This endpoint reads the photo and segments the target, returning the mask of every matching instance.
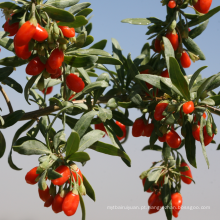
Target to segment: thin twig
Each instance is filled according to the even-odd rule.
[[[10,101],[8,96],[7,95],[5,91],[0,84],[0,90],[2,93],[7,104],[8,108],[11,114],[12,112],[13,114],[13,109]]]

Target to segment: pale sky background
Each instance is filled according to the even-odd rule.
[[[165,214],[163,210],[153,215],[148,215],[148,210],[108,210],[106,206],[137,206],[140,208],[147,205],[148,198],[150,194],[144,193],[141,181],[139,178],[141,172],[148,169],[154,161],[158,161],[162,158],[160,153],[147,151],[141,153],[141,149],[149,143],[149,139],[145,137],[135,138],[130,135],[129,139],[124,145],[125,150],[132,160],[132,167],[128,168],[118,157],[113,157],[90,150],[86,151],[90,154],[91,159],[83,168],[78,164],[82,172],[87,178],[95,190],[97,202],[93,202],[88,196],[84,197],[87,213],[87,220],[100,219],[110,220],[114,219],[141,220],[151,220],[166,219]],[[130,51],[133,59],[140,54],[140,50],[146,41],[147,37],[145,34],[148,30],[146,26],[137,26],[121,23],[122,19],[134,17],[133,18],[157,17],[164,20],[166,13],[166,8],[161,6],[160,0],[113,0],[109,1],[105,0],[99,1],[95,0],[91,0],[94,18],[92,18],[93,28],[92,34],[97,42],[103,39],[107,39],[108,43],[105,50],[110,53],[112,52],[111,39],[112,37],[118,40],[123,50],[125,57]],[[51,208],[43,208],[44,203],[40,199],[38,195],[37,185],[34,186],[26,184],[24,177],[29,170],[38,165],[38,156],[22,156],[13,151],[13,160],[17,166],[24,169],[21,171],[15,171],[11,169],[7,163],[7,157],[10,149],[12,138],[17,129],[24,123],[22,122],[6,130],[2,131],[5,136],[7,144],[7,149],[5,155],[0,161],[1,190],[0,197],[0,220],[26,220],[51,219],[58,220],[67,218],[63,213],[55,214]],[[217,145],[220,140],[218,135],[214,138],[217,143],[216,145],[211,144],[206,148],[210,163],[210,169],[208,169],[202,153],[200,144],[197,144],[197,159],[198,169],[191,168],[194,179],[196,184],[187,185],[183,183],[181,193],[183,197],[183,206],[210,206],[210,210],[181,210],[179,214],[179,220],[192,219],[196,219],[205,220],[210,217],[214,220],[219,219],[219,199],[220,193],[218,188],[220,180],[218,170],[220,153],[216,151]],[[219,55],[220,45],[219,41],[220,31],[220,13],[211,18],[208,27],[204,33],[195,40],[206,56],[206,61],[200,61],[193,65],[187,70],[187,74],[192,74],[199,68],[206,65],[210,66],[202,73],[205,78],[220,71],[219,61]],[[26,111],[36,110],[37,106],[33,103],[30,107],[24,99],[23,94],[19,94],[10,88],[3,86],[9,96],[13,106],[14,110],[22,109]],[[25,65],[13,72],[12,77],[20,83],[23,87],[26,83]],[[133,109],[129,111],[130,113],[130,119],[134,121],[136,118],[141,116],[139,111]],[[2,96],[0,96],[2,112],[0,114],[4,115],[9,112]],[[2,48],[0,54],[0,59],[14,55]],[[79,208],[76,215],[70,219],[81,219],[81,210]],[[59,85],[54,88],[53,95],[59,92]],[[213,1],[212,8],[218,6],[219,1]],[[56,123],[55,129],[59,130],[61,124]],[[5,21],[4,17],[0,18],[1,26]],[[215,117],[217,126],[220,122],[219,118]],[[105,137],[102,141],[109,142],[109,138]],[[181,149],[181,153],[185,156],[185,151]],[[193,9],[188,9],[189,12],[193,13]],[[70,128],[66,131],[69,135]],[[37,137],[42,140],[42,136]],[[112,65],[111,69],[115,69]]]

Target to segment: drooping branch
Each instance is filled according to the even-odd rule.
[[[13,109],[10,101],[9,98],[6,93],[2,86],[0,84],[0,90],[3,95],[8,107],[10,113],[13,113]]]

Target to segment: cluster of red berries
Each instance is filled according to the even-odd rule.
[[[77,210],[79,203],[80,199],[79,196],[79,192],[83,195],[85,195],[85,188],[83,184],[83,177],[81,172],[79,168],[74,164],[75,165],[70,166],[70,168],[64,165],[59,166],[54,170],[58,173],[62,175],[62,177],[55,179],[51,180],[52,184],[50,188],[47,186],[45,190],[42,190],[38,188],[38,191],[40,199],[44,201],[44,207],[48,207],[52,206],[52,210],[56,213],[59,213],[63,211],[67,216],[71,216],[74,215]],[[26,174],[25,179],[27,183],[33,185],[37,183],[40,177],[40,176],[37,172],[37,167],[36,167],[32,169]],[[74,184],[74,186],[78,185],[79,191],[78,193],[77,187],[75,187],[71,191],[67,189],[67,187],[66,186],[63,190],[63,184]],[[56,187],[54,186],[59,186],[59,191],[60,192],[56,193]]]

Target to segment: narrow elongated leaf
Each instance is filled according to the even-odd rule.
[[[192,76],[190,80],[189,87],[189,89],[191,89],[195,81],[201,72],[203,70],[207,68],[207,66],[206,66],[199,68]]]
[[[73,130],[72,131],[67,141],[66,146],[66,157],[68,157],[78,151],[79,147],[80,139],[79,134]]]
[[[97,61],[96,62],[96,63],[103,64],[118,65],[122,65],[123,64],[119,59],[111,57],[103,56],[99,56]]]
[[[213,99],[209,98],[205,99],[203,99],[200,103],[199,101],[199,105],[205,105],[214,106],[215,105],[215,101]]]
[[[90,78],[87,72],[82,68],[78,68],[79,73],[83,76],[87,83],[90,84],[91,82]]]
[[[75,124],[74,129],[79,135],[79,137],[82,137],[83,135],[86,131],[90,125],[91,122],[94,117],[94,116],[98,114],[99,113],[95,111],[91,111],[87,113],[80,118],[80,120],[77,120],[79,121]]]
[[[23,59],[16,57],[18,56],[15,56],[11,57],[7,57],[0,60],[0,65],[6,66],[10,66],[17,67],[21,66],[29,62],[28,60],[21,60]]]
[[[78,16],[76,16],[74,21],[72,22],[62,21],[64,22],[59,22],[59,26],[67,26],[71,28],[78,28],[87,24],[88,22],[88,21],[84,16],[80,15]]]
[[[20,7],[14,3],[10,2],[4,2],[0,3],[0,8],[5,9],[3,8],[12,9],[20,9]]]
[[[6,128],[12,126],[18,121],[20,120],[25,113],[23,110],[18,110],[14,112],[7,116],[6,120],[5,118],[5,123],[3,127],[4,128]]]
[[[189,86],[184,76],[181,71],[178,63],[175,58],[172,57],[171,56],[169,61],[170,63],[170,68],[169,72],[170,78],[172,82],[181,93],[184,98],[189,101],[190,99]]]
[[[109,125],[114,132],[116,136],[122,137],[123,136],[123,132],[121,128],[115,123],[113,119],[106,121],[106,124]]]
[[[189,33],[189,37],[192,39],[196,38],[198,36],[207,28],[209,22],[208,18],[207,20],[195,28],[190,31]]]
[[[64,62],[69,65],[73,67],[79,68],[82,67],[86,67],[87,65],[94,64],[98,59],[98,57],[94,55],[86,56],[81,56],[71,55],[69,56],[64,56]]]
[[[159,170],[154,170],[150,173],[148,175],[145,182],[144,187],[144,191],[147,191],[155,182],[159,177],[161,173],[162,169],[157,169]]]
[[[6,142],[4,136],[0,130],[0,158],[2,158],[5,152],[6,146]]]
[[[125,116],[126,115],[118,111],[112,111],[112,115],[115,120],[118,121],[127,126],[132,126],[133,124],[133,123],[130,119]]]
[[[62,177],[62,175],[54,170],[50,168],[49,168],[47,172],[48,176],[48,179],[52,180],[55,179]]]
[[[214,100],[215,104],[215,106],[216,106],[220,105],[220,95],[215,95],[217,96],[212,96],[208,98]]]
[[[91,13],[93,12],[93,9],[89,8],[86,8],[82,10],[75,15],[77,16],[81,15],[85,17],[86,17]]]
[[[108,119],[109,121],[112,117],[112,111],[110,109],[106,109],[99,107],[99,118],[104,122]]]
[[[7,85],[19,93],[22,93],[23,91],[23,90],[22,86],[13,79],[9,77],[5,78],[7,79],[2,80],[2,83]]]
[[[86,189],[86,193],[94,202],[96,200],[95,196],[95,192],[90,184],[84,175],[82,175],[83,177],[83,183]]]
[[[164,50],[165,58],[167,66],[168,72],[170,72],[170,57],[175,57],[174,50],[172,45],[168,38],[164,37],[162,37],[162,38],[164,45],[165,50],[164,48]]]
[[[69,160],[77,162],[82,162],[82,163],[87,161],[90,160],[90,156],[85,152],[77,152],[73,154],[68,157],[68,161]]]
[[[49,0],[44,4],[48,5],[53,6],[55,7],[64,9],[64,8],[72,6],[78,3],[80,1],[78,0]]]
[[[149,145],[145,146],[142,150],[142,151],[149,150],[159,151],[162,152],[163,148],[157,145],[155,145],[152,147]]]
[[[105,39],[102,40],[96,43],[92,46],[91,45],[90,49],[98,49],[103,50],[105,47],[107,43],[107,40]]]
[[[145,18],[126,18],[128,19],[124,19],[120,22],[125,23],[127,23],[137,25],[148,25],[152,22]]]
[[[79,49],[72,51],[67,52],[66,54],[70,54],[72,55],[76,54],[89,55],[98,55],[110,57],[112,56],[107,52],[104,51],[100,49],[93,49],[89,48],[91,49]]]
[[[0,69],[0,74],[1,72],[0,77],[0,82],[7,78],[14,70],[14,68],[12,67],[4,67]]]
[[[86,151],[85,150],[99,140],[104,136],[105,132],[104,132],[100,130],[94,130],[87,133],[87,134],[83,136],[80,142],[80,143],[79,147],[78,152]]]
[[[88,7],[92,4],[91,3],[85,2],[83,3],[82,3],[75,5],[71,7],[70,6],[69,12],[73,14],[75,14]]]
[[[6,32],[2,31],[0,31],[0,46],[1,46],[8,50],[12,52],[14,51],[14,44],[13,39],[8,38],[6,37],[2,37],[4,36]]]
[[[167,143],[165,141],[163,144],[162,155],[165,161],[168,161],[168,157],[169,158],[171,153],[171,149]]]

